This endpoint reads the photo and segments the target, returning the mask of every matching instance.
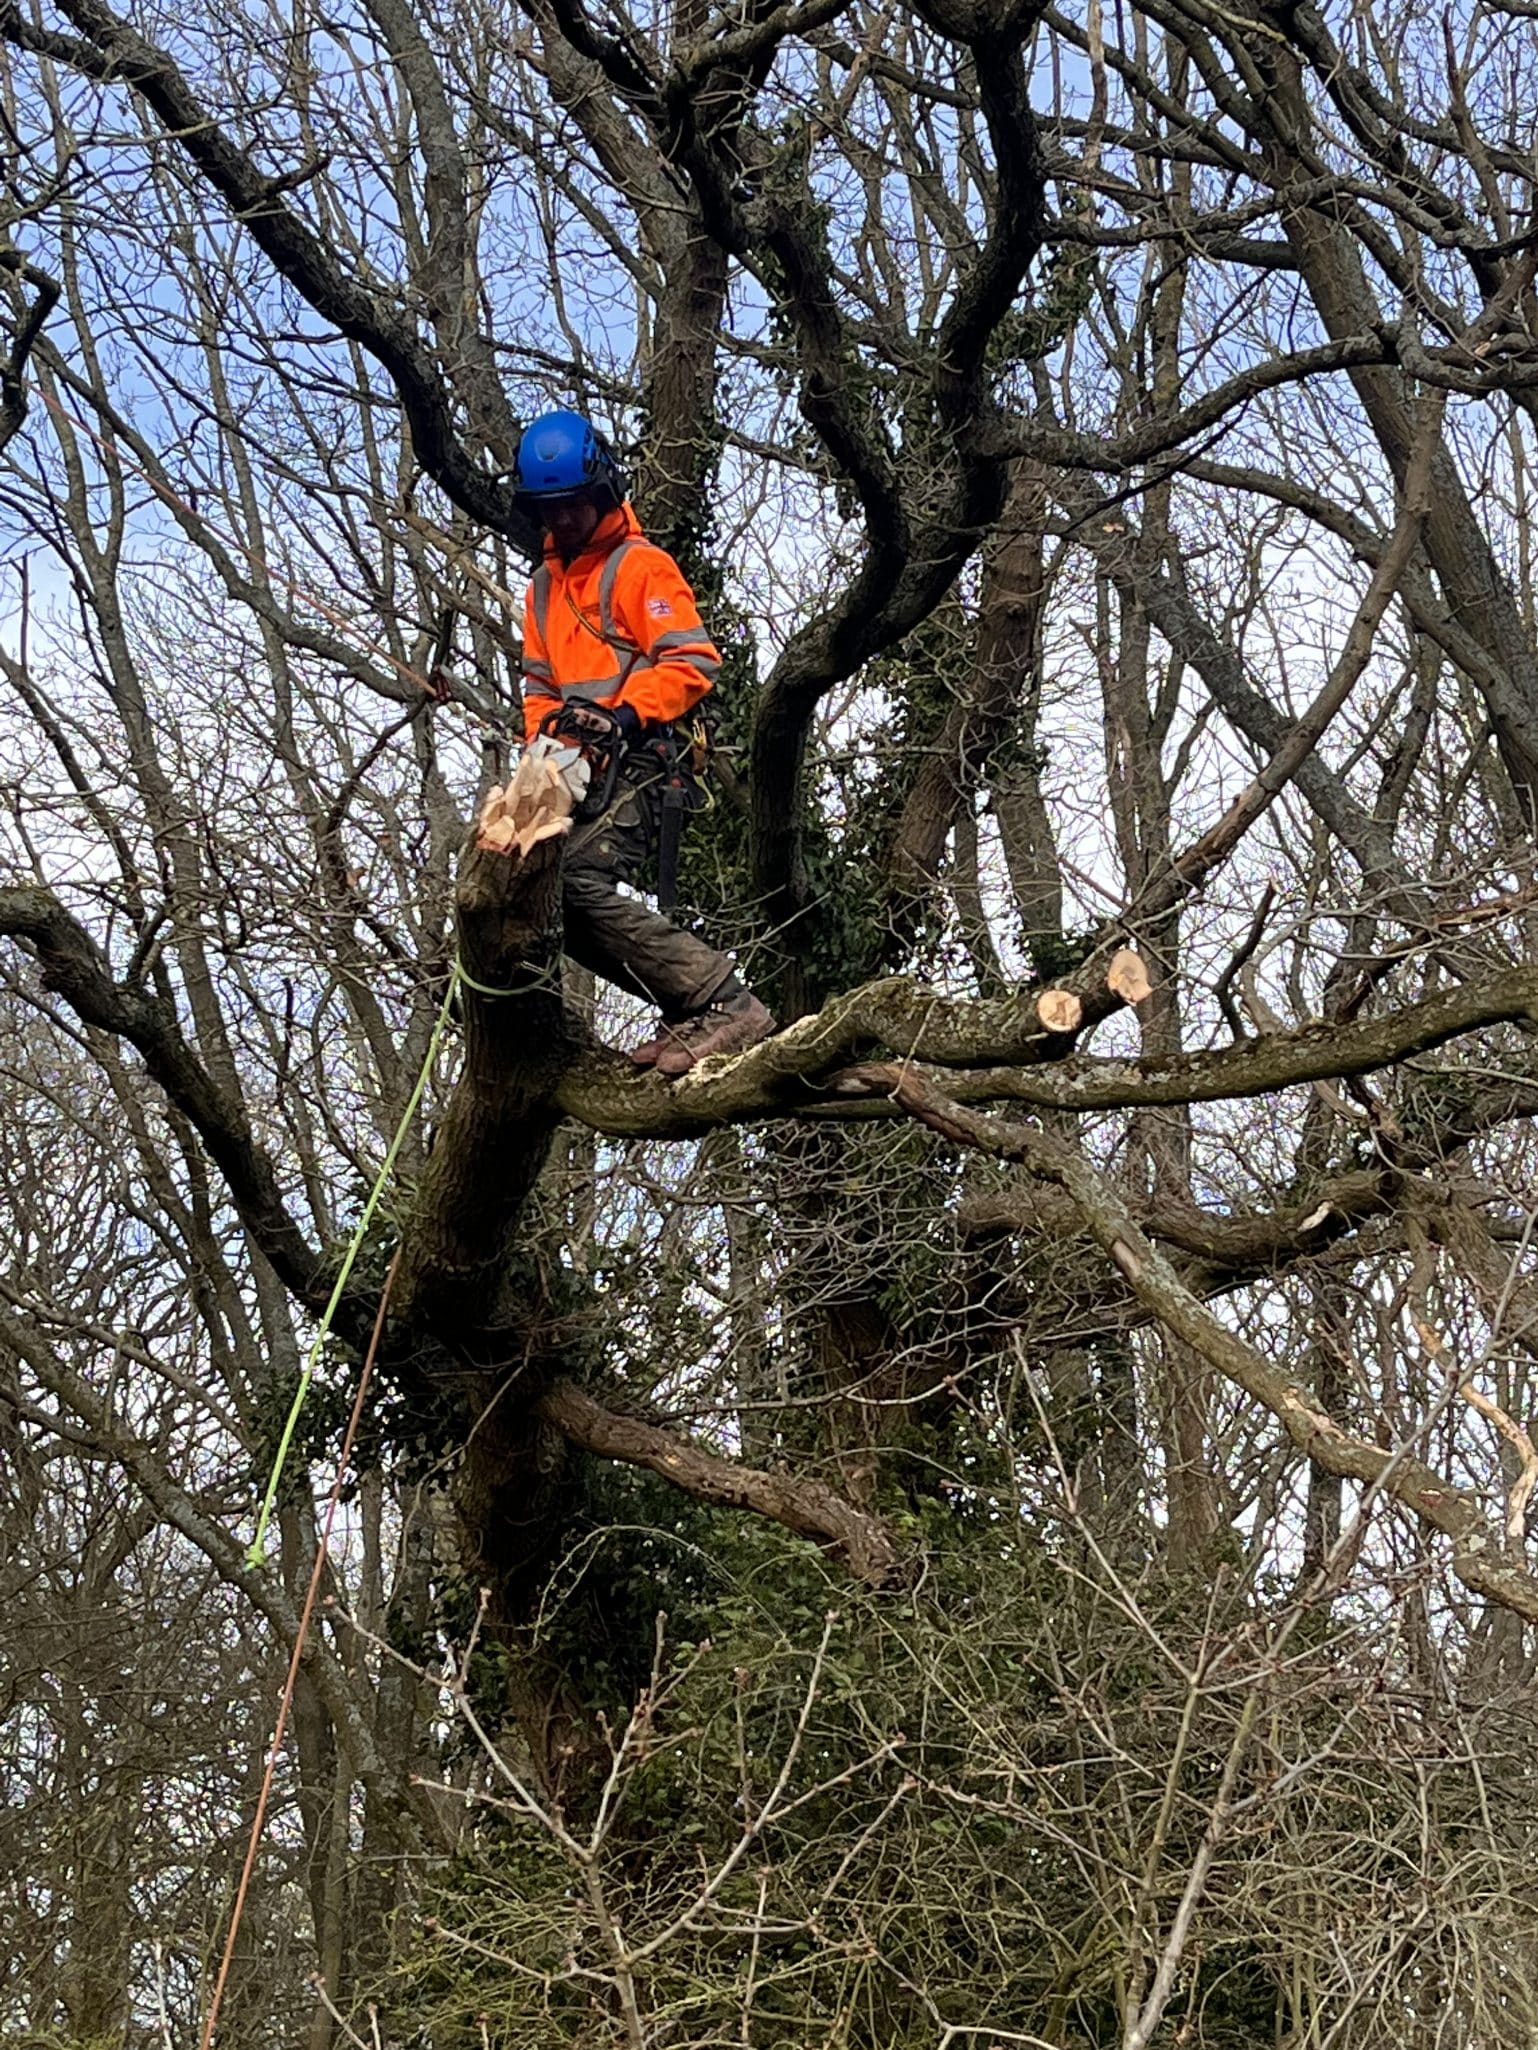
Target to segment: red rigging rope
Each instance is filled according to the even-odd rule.
[[[400,1257],[398,1249],[387,1271],[371,1335],[342,1444],[288,1667],[220,1964],[198,2050],[211,2049],[265,1823],[271,1793],[321,1579],[329,1559],[329,1547],[345,1473],[356,1436],[385,1321],[390,1296]]]
[[[329,1560],[329,1549],[342,1487],[378,1351],[401,1253],[397,1248],[388,1269],[343,1441],[292,1649],[226,1937],[198,2050],[211,2050],[258,1854],[321,1580]],[[273,568],[252,546],[222,534],[168,484],[125,457],[117,441],[106,437],[44,390],[40,396],[57,419],[89,438],[123,472],[139,479],[180,515],[245,556],[261,576],[285,588],[432,699],[441,696],[435,684],[298,581]],[[346,1257],[289,1414],[247,1564],[260,1568],[263,1537],[295,1426],[325,1336],[375,1206],[384,1187],[435,1060],[455,991],[465,976],[456,962],[420,1075]]]

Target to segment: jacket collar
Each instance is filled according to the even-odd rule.
[[[584,548],[568,562],[562,558],[552,539],[547,535],[544,547],[544,561],[547,568],[569,574],[580,571],[605,558],[624,541],[642,537],[642,528],[629,500],[603,516]]]

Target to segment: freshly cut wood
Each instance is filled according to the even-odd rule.
[[[478,835],[477,844],[480,848],[490,851],[505,852],[512,846],[517,836],[516,829],[511,818],[504,816],[495,819],[492,823],[483,825]]]
[[[479,815],[476,845],[483,850],[526,856],[536,843],[569,831],[575,798],[555,762],[525,755],[506,786],[494,785],[486,795]]]
[[[1107,986],[1129,1004],[1137,1004],[1152,994],[1152,986],[1144,963],[1138,953],[1128,948],[1121,948],[1113,955],[1107,973]]]
[[[1068,990],[1051,989],[1042,993],[1036,1004],[1037,1013],[1041,1023],[1048,1031],[1059,1032],[1071,1031],[1077,1028],[1082,1019],[1082,1005],[1079,998]]]

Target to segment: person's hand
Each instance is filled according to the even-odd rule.
[[[563,729],[581,734],[603,737],[611,733],[616,722],[608,710],[572,702],[563,709],[560,724]]]

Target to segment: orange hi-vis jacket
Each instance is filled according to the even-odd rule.
[[[526,738],[533,740],[547,715],[576,698],[611,707],[623,702],[644,722],[665,723],[681,718],[712,688],[720,668],[720,656],[701,623],[692,590],[670,555],[645,539],[629,502],[605,515],[584,550],[566,564],[551,544],[527,591],[523,647],[523,703]]]

